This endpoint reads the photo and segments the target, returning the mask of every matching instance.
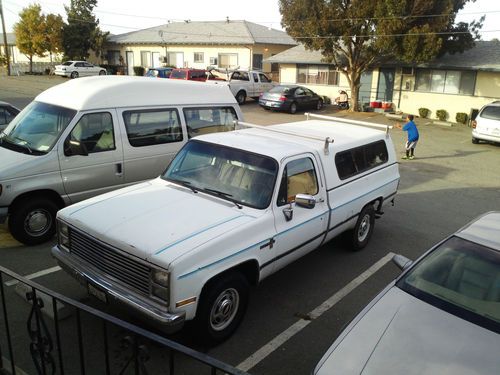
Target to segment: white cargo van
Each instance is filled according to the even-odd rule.
[[[234,129],[234,120],[242,120],[240,108],[228,87],[185,81],[157,80],[141,77],[104,76],[73,80],[53,87],[43,92],[14,119],[0,136],[0,224],[8,218],[8,226],[13,236],[19,241],[29,245],[41,243],[49,239],[55,232],[55,213],[62,207],[99,194],[160,175],[176,153],[191,137],[201,134]]]

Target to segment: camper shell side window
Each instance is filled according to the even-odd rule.
[[[372,143],[336,153],[335,162],[338,174],[340,179],[343,180],[364,172],[387,162],[388,160],[388,153],[385,141],[381,140]]]

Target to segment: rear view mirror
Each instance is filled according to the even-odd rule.
[[[392,259],[393,263],[395,263],[397,267],[403,270],[407,269],[413,262],[409,259],[399,254],[395,254]]]
[[[68,138],[65,142],[64,145],[64,152],[65,156],[70,156],[77,155],[88,156],[88,152],[84,144],[79,141],[75,140],[72,140]]]

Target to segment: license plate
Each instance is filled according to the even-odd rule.
[[[89,294],[94,296],[101,301],[105,303],[107,303],[107,295],[105,291],[94,285],[89,283],[88,286],[88,290]]]
[[[267,100],[266,105],[272,107],[274,103],[270,101],[268,101]]]

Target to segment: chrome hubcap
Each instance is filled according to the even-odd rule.
[[[239,304],[239,295],[236,289],[231,288],[223,291],[219,296],[215,302],[212,308],[210,316],[210,324],[212,328],[216,331],[220,331],[226,328],[234,319],[238,310]]]
[[[359,226],[358,233],[358,238],[359,242],[363,242],[366,238],[368,235],[370,228],[370,215],[365,215],[362,220]]]
[[[44,234],[50,228],[52,221],[50,214],[47,210],[39,209],[33,211],[29,213],[25,219],[24,224],[24,228],[26,232],[33,236],[40,236]]]

